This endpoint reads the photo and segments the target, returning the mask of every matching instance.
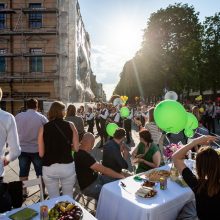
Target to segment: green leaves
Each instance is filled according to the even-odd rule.
[[[165,88],[181,93],[184,91],[197,90],[202,91],[208,87],[213,89],[218,87],[220,82],[220,70],[219,66],[220,60],[220,13],[216,13],[215,16],[207,17],[203,25],[199,22],[198,15],[195,11],[193,6],[189,6],[186,4],[176,4],[168,6],[166,9],[161,9],[151,15],[147,23],[147,27],[144,31],[142,46],[134,58],[126,63],[121,74],[121,78],[114,92],[121,94],[125,94],[130,97],[140,96],[149,97],[162,95]],[[207,77],[211,74],[213,78]]]

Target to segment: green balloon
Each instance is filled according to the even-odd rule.
[[[106,131],[109,136],[113,137],[115,132],[119,126],[117,124],[113,123],[109,123],[106,128]]]
[[[193,137],[194,135],[194,131],[191,129],[185,129],[184,132],[185,135],[189,138]]]
[[[198,121],[194,114],[190,113],[187,112],[187,122],[185,126],[185,129],[188,130],[192,130],[198,128]]]
[[[156,123],[159,128],[168,133],[178,133],[184,129],[187,121],[187,116],[186,112],[184,108],[179,102],[172,100],[163,100],[165,101],[161,101],[155,108],[154,113],[154,118]]]
[[[122,107],[120,110],[120,116],[124,118],[127,118],[130,114],[130,112],[128,108],[126,107]]]

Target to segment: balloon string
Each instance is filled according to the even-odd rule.
[[[168,141],[169,146],[170,145],[170,141],[168,137],[167,138],[167,133],[165,136],[167,141]]]

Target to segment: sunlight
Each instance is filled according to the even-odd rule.
[[[110,28],[110,32],[108,41],[115,50],[127,58],[129,57],[129,58],[133,57],[139,48],[141,43],[142,36],[141,30],[138,30],[137,26],[128,21],[126,22],[124,22],[116,23],[116,25]]]

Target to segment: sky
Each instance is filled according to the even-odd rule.
[[[147,22],[151,14],[162,8],[166,8],[168,5],[181,2],[194,6],[196,12],[200,12],[199,17],[200,21],[204,21],[205,16],[211,16],[220,11],[220,0],[184,0],[180,1],[170,0],[79,0],[80,9],[85,26],[86,29],[90,36],[92,50],[91,57],[92,69],[97,79],[97,81],[102,83],[108,100],[110,98],[120,78],[120,74],[126,61],[130,60],[135,54],[141,46],[143,31],[147,26]]]

